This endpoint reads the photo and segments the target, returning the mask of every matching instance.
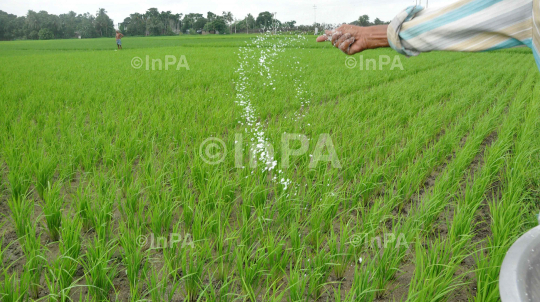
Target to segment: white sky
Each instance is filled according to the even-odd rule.
[[[43,10],[53,14],[59,14],[66,13],[71,10],[78,14],[88,12],[95,14],[98,8],[104,7],[113,20],[116,26],[132,13],[136,12],[143,13],[150,7],[157,7],[160,12],[169,10],[173,13],[202,13],[205,17],[208,10],[221,15],[221,11],[231,11],[235,18],[241,19],[249,13],[257,17],[258,13],[264,11],[277,12],[277,19],[284,21],[296,20],[298,24],[313,24],[315,16],[313,5],[317,6],[316,14],[317,22],[323,22],[332,24],[357,20],[360,15],[368,14],[372,21],[377,17],[384,21],[389,21],[400,11],[408,6],[415,4],[415,0],[311,0],[252,0],[243,2],[222,0],[183,1],[175,0],[143,0],[133,4],[133,0],[115,0],[111,1],[97,0],[78,1],[74,0],[56,0],[52,1],[34,0],[1,0],[0,5],[0,10],[20,16],[26,14],[28,10],[38,11]],[[458,0],[429,0],[429,8],[439,7],[449,4]],[[421,0],[424,6],[425,0]]]

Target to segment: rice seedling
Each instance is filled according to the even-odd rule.
[[[294,266],[290,273],[288,282],[289,286],[289,301],[308,301],[307,289],[309,277],[308,279],[307,275],[306,270],[301,268],[300,264],[297,259],[297,263]],[[292,263],[290,267],[293,267]]]
[[[531,173],[537,173],[539,168],[537,161],[528,159],[534,158],[533,153],[538,151],[539,146],[537,141],[525,138],[537,135],[539,129],[537,121],[534,117],[540,110],[538,103],[533,101],[528,107],[522,125],[513,138],[515,144],[513,148],[514,156],[505,158],[505,171],[510,171],[502,177],[503,188],[500,197],[489,202],[491,217],[490,228],[493,236],[487,240],[486,249],[474,254],[478,269],[476,279],[478,292],[476,296],[477,301],[491,301],[498,298],[498,283],[492,281],[497,279],[499,272],[496,263],[502,263],[507,250],[526,228],[527,222],[520,218],[520,212],[525,208],[534,207],[530,199],[530,194],[527,190],[527,170]],[[529,98],[525,94],[524,99]]]
[[[24,152],[19,145],[17,148],[16,145],[5,145],[3,154],[5,159],[9,164],[8,179],[11,191],[11,195],[12,199],[19,199],[29,194],[29,190],[31,183],[31,179],[29,166],[28,159],[24,156]]]
[[[28,282],[30,272],[27,271],[19,275],[19,273],[8,273],[5,269],[3,272],[4,277],[0,284],[0,297],[2,301],[11,302],[17,302],[24,301],[27,297],[29,290],[29,280]]]
[[[323,292],[324,287],[327,283],[327,279],[329,274],[331,270],[331,261],[325,249],[320,249],[322,250],[315,251],[314,255],[307,261],[309,262],[307,265],[308,269],[307,273],[309,281],[308,286],[308,293],[316,300],[320,298]]]
[[[11,189],[12,199],[17,200],[25,197],[28,195],[30,186],[30,178],[28,172],[22,169],[20,170],[14,169],[9,172],[9,181]]]
[[[233,301],[235,296],[232,291],[232,280],[228,280],[228,281],[221,284],[218,290],[211,285],[213,280],[211,277],[210,280],[209,285],[205,287],[200,295],[209,301],[213,301],[226,302]]]
[[[157,235],[167,234],[172,224],[172,220],[174,211],[176,207],[176,203],[172,197],[167,193],[162,193],[164,195],[151,197],[150,201],[151,207],[151,211],[150,215],[151,225],[150,227],[154,234]]]
[[[349,226],[340,221],[340,232],[339,236],[332,231],[329,239],[327,244],[329,249],[330,254],[332,258],[332,269],[336,278],[340,280],[344,278],[344,274],[352,262],[353,256],[354,258],[353,247],[350,241],[352,237],[352,231]]]
[[[63,199],[60,195],[61,183],[59,182],[52,184],[48,182],[46,191],[42,192],[44,201],[42,206],[43,212],[50,237],[52,241],[58,241],[60,234],[60,229],[62,221],[62,210],[64,202]]]
[[[5,246],[4,242],[5,244],[5,238],[3,235],[0,239],[0,270],[6,269],[5,268],[4,262],[5,258],[5,254],[6,250],[10,247],[10,245],[14,243],[14,242],[7,243]],[[3,228],[6,222],[5,222],[1,224],[0,223],[0,228]]]
[[[30,200],[23,196],[19,196],[18,198],[14,198],[8,199],[8,205],[11,211],[11,218],[18,238],[22,238],[27,235],[29,221],[28,220],[29,217],[32,217],[34,210],[34,203]]]
[[[38,299],[39,291],[41,287],[40,283],[43,271],[47,262],[46,257],[45,259],[43,248],[40,242],[41,238],[41,234],[37,234],[36,229],[36,223],[28,223],[26,226],[27,230],[24,238],[23,239],[22,247],[26,261],[24,267],[28,274],[27,278],[28,282],[28,289],[30,296],[34,299]]]
[[[66,256],[60,256],[56,261],[49,263],[46,270],[45,277],[45,282],[49,291],[48,300],[52,302],[65,301],[70,301],[70,292],[73,287],[75,287],[75,283],[73,279],[73,276],[75,272],[76,266],[71,263],[72,259],[64,258]]]
[[[108,193],[110,194],[100,195],[99,200],[93,204],[93,208],[92,210],[94,222],[94,230],[100,240],[107,241],[111,241],[111,224],[113,217],[112,210],[113,212],[113,206],[115,202],[114,198],[113,193]]]
[[[44,193],[48,188],[56,169],[57,163],[53,155],[45,155],[45,150],[40,150],[35,152],[33,156],[34,159],[33,168],[36,179],[36,189],[40,197],[40,198],[44,199]]]
[[[268,276],[268,282],[273,283],[277,281],[282,277],[286,270],[287,266],[290,262],[290,253],[286,246],[286,242],[285,238],[277,235],[276,233],[268,232],[266,239],[263,243],[266,248],[266,255],[264,256],[266,260],[266,266],[265,270]]]
[[[123,205],[123,209],[126,219],[131,219],[137,217],[140,211],[142,206],[145,204],[141,202],[142,192],[143,194],[142,186],[140,181],[135,181],[131,183],[127,187],[125,194],[125,200]]]
[[[114,288],[113,280],[117,274],[117,264],[112,261],[112,255],[117,246],[117,244],[113,241],[106,242],[105,240],[96,236],[93,241],[92,245],[87,246],[87,250],[83,257],[82,263],[85,273],[85,278],[91,298],[97,301],[104,301],[108,300],[110,292]]]
[[[182,267],[183,275],[182,279],[184,282],[184,290],[185,296],[187,301],[195,301],[199,299],[199,296],[202,290],[202,277],[204,266],[204,261],[197,255],[196,251],[188,251],[188,249],[184,249],[184,254],[182,258]]]
[[[6,203],[6,233],[0,236],[0,301],[103,301],[110,300],[195,301],[375,301],[451,301],[459,295],[483,302],[499,299],[497,279],[502,259],[514,240],[532,226],[529,215],[538,212],[539,163],[538,124],[540,86],[530,50],[520,49],[476,54],[431,52],[409,60],[399,55],[404,70],[362,70],[346,68],[342,55],[304,35],[258,35],[176,36],[157,39],[130,37],[131,47],[121,52],[107,52],[107,42],[96,39],[0,42],[0,105],[0,201]],[[149,70],[132,68],[129,63],[134,57],[160,58],[173,53],[184,54],[191,70]],[[363,51],[363,60],[396,55],[391,49]],[[315,159],[332,152],[339,158],[339,166]],[[10,264],[7,256],[20,245],[24,257]],[[321,136],[332,145],[316,151]],[[223,153],[225,158],[217,164],[207,160]],[[18,240],[9,242],[7,238],[12,227]],[[206,149],[202,144],[208,137],[216,140]],[[288,135],[308,139],[287,140]],[[213,154],[224,146],[227,152]],[[43,218],[44,228],[35,224]],[[469,291],[475,281],[477,292]]]
[[[82,225],[82,230],[86,232],[90,229],[95,225],[94,217],[92,214],[92,210],[90,202],[90,196],[88,190],[90,188],[86,188],[87,191],[83,190],[83,186],[79,186],[77,189],[76,195],[75,197],[77,210],[77,214],[81,221]]]
[[[140,294],[141,286],[140,279],[145,275],[148,269],[148,263],[146,260],[146,255],[143,250],[143,246],[140,245],[140,236],[144,236],[139,228],[131,229],[125,224],[121,224],[121,230],[120,228],[121,235],[119,239],[120,245],[122,249],[122,261],[126,268],[126,272],[130,288],[130,296],[132,301],[138,301],[141,297],[141,292]]]
[[[238,247],[236,263],[236,267],[239,277],[244,295],[251,301],[255,301],[260,291],[259,285],[260,285],[263,276],[266,272],[265,268],[267,259],[263,256],[264,250],[253,247],[249,247],[246,245],[239,245]]]
[[[47,271],[45,275],[45,279],[49,290],[49,301],[70,301],[70,295],[71,289],[76,285],[75,274],[79,265],[79,258],[81,247],[81,238],[80,233],[83,226],[77,216],[72,219],[63,219],[64,222],[61,228],[61,238],[59,246],[59,254],[55,261],[47,265]]]
[[[375,284],[374,280],[375,272],[376,267],[372,263],[374,262],[370,262],[366,265],[362,264],[361,267],[359,264],[355,264],[354,277],[352,289],[347,296],[347,301],[372,301],[376,298],[376,293],[381,290],[374,286]]]
[[[160,277],[160,271],[152,267],[147,271],[149,275],[145,276],[149,281],[148,285],[149,289],[148,290],[148,294],[152,302],[153,301],[157,301],[166,300],[167,292],[167,280]]]

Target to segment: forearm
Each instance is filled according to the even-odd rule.
[[[365,34],[367,46],[368,49],[372,49],[384,47],[390,47],[387,35],[387,31],[388,25],[377,25],[365,28],[366,32]]]
[[[511,47],[525,44],[530,46],[533,3],[532,0],[520,0],[484,1],[483,6],[474,6],[469,0],[462,0],[437,10],[424,10],[420,7],[411,7],[396,16],[388,28],[388,37],[391,46],[399,52],[408,55],[416,55],[420,53],[436,50],[453,51],[484,51]]]

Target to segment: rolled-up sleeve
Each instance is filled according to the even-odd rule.
[[[392,21],[388,27],[388,40],[391,47],[400,53],[409,56],[415,56],[421,53],[437,50],[450,51],[466,51],[471,52],[495,50],[523,45],[532,48],[538,66],[540,69],[540,0],[462,0],[448,6],[437,9],[425,9],[420,6],[412,6],[399,13]]]

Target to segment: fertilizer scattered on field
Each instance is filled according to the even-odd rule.
[[[238,79],[236,83],[236,104],[242,108],[242,120],[238,122],[244,126],[244,132],[248,134],[254,149],[252,151],[257,160],[263,163],[262,172],[274,172],[272,180],[282,185],[285,191],[293,184],[291,180],[283,176],[283,171],[277,168],[277,162],[272,154],[267,153],[267,146],[273,146],[265,132],[265,128],[259,120],[256,109],[251,101],[260,97],[251,86],[252,75],[264,77],[265,81],[262,86],[272,87],[272,91],[276,91],[275,83],[278,78],[285,78],[289,82],[291,77],[297,91],[289,98],[299,100],[301,105],[300,112],[295,113],[294,117],[296,121],[305,116],[305,109],[310,101],[305,97],[304,80],[295,73],[293,77],[292,70],[303,71],[298,57],[292,57],[293,63],[286,65],[291,68],[285,73],[276,69],[273,65],[279,59],[284,59],[279,55],[286,51],[288,47],[307,39],[303,36],[293,37],[281,37],[276,40],[276,36],[265,34],[246,42],[246,47],[240,47],[238,52],[239,66],[236,72]]]

